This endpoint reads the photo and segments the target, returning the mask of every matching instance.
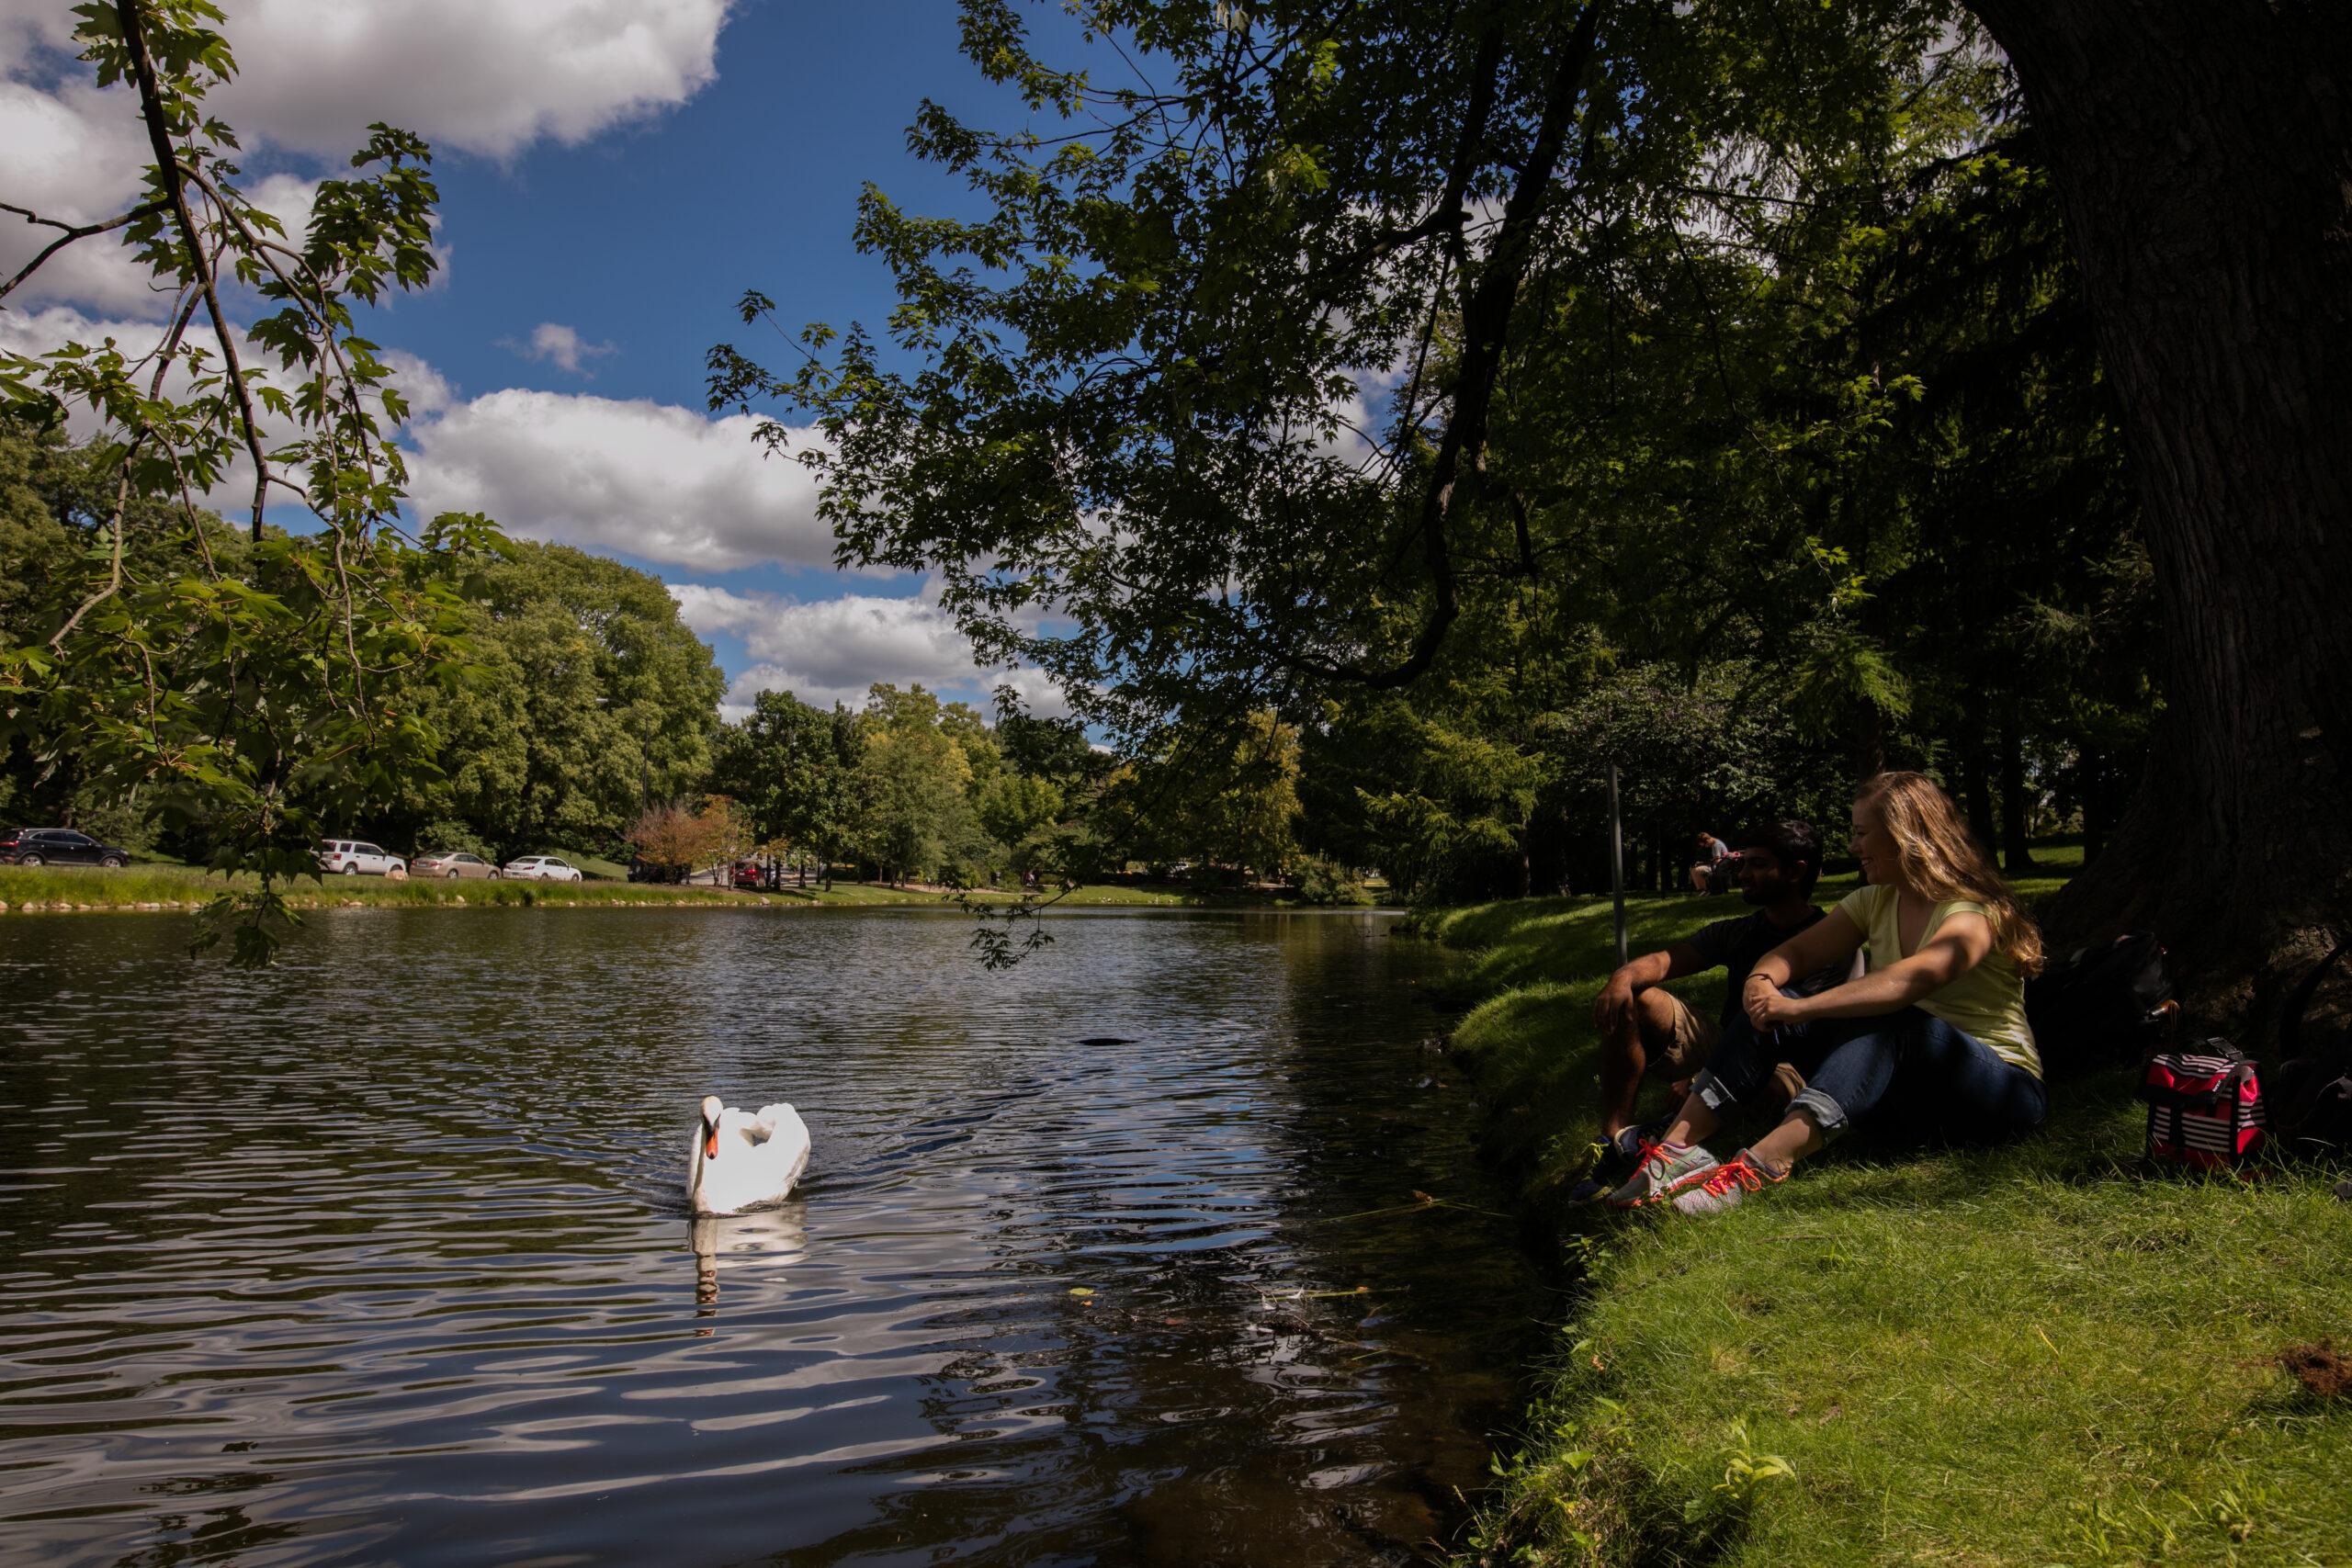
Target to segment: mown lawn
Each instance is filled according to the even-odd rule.
[[[709,888],[678,888],[600,880],[575,884],[470,880],[413,879],[397,881],[373,876],[332,876],[290,884],[285,890],[297,908],[359,906],[465,906],[702,904],[734,902],[746,897]],[[250,875],[229,880],[192,867],[136,863],[117,872],[87,867],[0,867],[0,898],[10,913],[201,907],[231,886],[249,891],[258,885]]]
[[[481,906],[735,905],[946,908],[949,900],[936,891],[836,880],[830,891],[816,882],[804,890],[792,884],[772,893],[593,879],[580,884],[332,876],[292,884],[287,891],[298,908]],[[194,907],[219,896],[228,882],[194,867],[143,862],[116,872],[88,867],[0,868],[0,901],[10,913]],[[1088,885],[1057,901],[1056,910],[1093,908],[1291,907],[1268,896],[1203,899],[1169,888]],[[982,899],[1005,904],[1018,896],[1004,891],[980,894]],[[234,885],[247,890],[257,885],[252,877],[239,877]]]
[[[2352,1397],[2315,1397],[2276,1362],[2283,1347],[2329,1338],[2352,1352],[2352,1207],[2332,1195],[2338,1170],[2298,1167],[2248,1183],[2143,1177],[2140,1115],[2124,1073],[2058,1086],[2049,1125],[2031,1140],[1996,1151],[1930,1151],[1849,1138],[1761,1198],[1714,1220],[1567,1210],[1559,1201],[1588,1162],[1598,1075],[1589,1007],[1613,959],[1608,898],[1487,905],[1424,918],[1424,932],[1470,953],[1465,983],[1487,998],[1459,1022],[1451,1043],[1478,1087],[1487,1147],[1515,1177],[1530,1215],[1586,1280],[1467,1562],[1489,1563],[1965,1564],[2142,1562],[2352,1563]],[[1631,899],[1634,950],[1647,951],[1741,908],[1734,898]],[[1712,1010],[1721,977],[1675,987]],[[1761,1130],[1727,1130],[1723,1155]]]

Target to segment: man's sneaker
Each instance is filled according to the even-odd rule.
[[[1786,1179],[1786,1171],[1774,1172],[1744,1148],[1700,1179],[1686,1185],[1671,1199],[1675,1209],[1685,1214],[1718,1213],[1739,1204],[1747,1193],[1761,1191],[1764,1187]]]
[[[1613,1208],[1632,1208],[1663,1200],[1719,1167],[1717,1159],[1702,1145],[1695,1145],[1678,1146],[1661,1143],[1644,1145],[1642,1161],[1630,1179],[1608,1196],[1606,1201]]]
[[[1628,1126],[1611,1137],[1600,1139],[1590,1145],[1592,1163],[1590,1173],[1571,1189],[1566,1201],[1571,1206],[1597,1202],[1623,1182],[1642,1159],[1644,1148],[1657,1142],[1670,1122],[1662,1120],[1644,1126]]]

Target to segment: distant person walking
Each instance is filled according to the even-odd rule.
[[[1724,890],[1724,886],[1716,886],[1716,873],[1720,864],[1732,852],[1726,844],[1707,831],[1702,830],[1697,837],[1702,860],[1690,867],[1690,875],[1695,892],[1703,895]]]

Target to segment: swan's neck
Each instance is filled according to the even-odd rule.
[[[714,1133],[711,1123],[707,1122],[703,1124],[702,1134],[697,1141],[692,1164],[690,1182],[690,1198],[699,1194],[704,1185]]]

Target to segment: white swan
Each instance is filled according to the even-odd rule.
[[[698,1214],[730,1214],[750,1206],[785,1199],[805,1169],[810,1150],[810,1135],[792,1105],[781,1102],[762,1107],[756,1114],[726,1106],[716,1095],[704,1098],[690,1152],[688,1186],[693,1211]]]

